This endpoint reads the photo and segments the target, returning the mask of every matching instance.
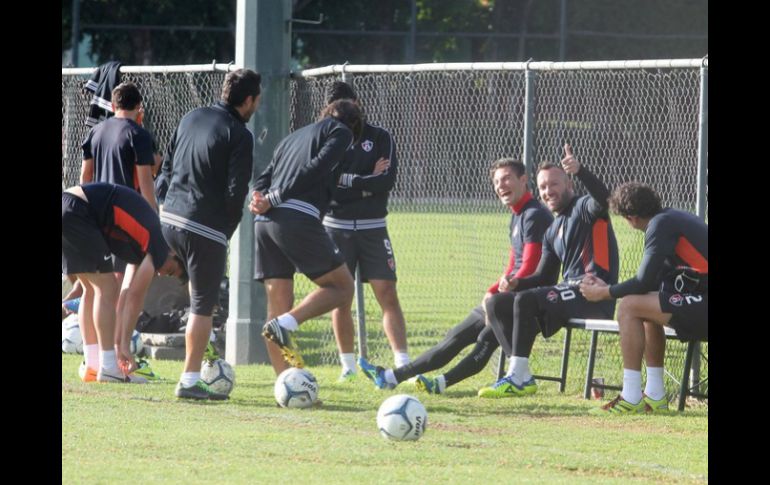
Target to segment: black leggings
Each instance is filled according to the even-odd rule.
[[[503,350],[508,356],[529,357],[537,335],[541,331],[537,321],[538,307],[538,300],[532,292],[525,291],[518,293],[506,292],[496,294],[486,302],[486,309],[492,329]]]
[[[412,362],[393,371],[397,381],[402,382],[418,374],[422,374],[445,366],[465,348],[475,342],[475,348],[455,366],[445,374],[446,385],[449,386],[478,373],[485,367],[498,345],[496,338],[491,329],[485,326],[485,320],[481,305],[472,310],[462,322],[451,329],[440,343],[423,353]]]

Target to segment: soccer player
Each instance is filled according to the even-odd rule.
[[[173,136],[163,162],[162,170],[169,183],[161,213],[162,230],[168,244],[184,262],[190,277],[190,315],[186,329],[186,354],[184,367],[174,394],[179,398],[204,400],[222,398],[210,390],[200,378],[202,359],[212,331],[213,309],[218,300],[220,283],[225,272],[228,242],[240,222],[252,172],[254,139],[246,124],[259,107],[261,75],[249,69],[238,69],[227,74],[222,87],[221,100],[210,106],[194,109],[183,117]]]
[[[395,183],[398,166],[395,145],[391,135],[387,130],[364,121],[361,140],[345,153],[344,168],[328,212],[323,220],[323,225],[335,244],[341,251],[352,275],[358,265],[362,282],[369,282],[382,311],[383,327],[394,356],[396,367],[409,363],[404,316],[399,301],[396,286],[396,260],[386,224],[387,207],[389,194]],[[333,310],[332,319],[342,367],[340,381],[354,380],[356,373],[354,346],[354,327],[351,312],[351,301]],[[330,86],[327,97],[327,104],[340,99],[349,99],[361,106],[357,96],[351,85],[337,80]]]
[[[533,198],[527,187],[528,179],[523,163],[508,158],[495,161],[490,170],[491,177],[496,195],[512,212],[509,233],[511,244],[509,264],[501,278],[488,289],[480,305],[473,309],[465,319],[449,331],[443,341],[421,355],[413,363],[393,369],[374,367],[361,357],[359,363],[365,373],[379,388],[391,388],[415,375],[417,388],[430,393],[443,393],[446,388],[480,372],[486,365],[499,344],[492,329],[485,325],[485,303],[495,295],[509,292],[509,279],[529,276],[535,269],[540,261],[542,241],[546,230],[554,218],[545,207]],[[442,367],[448,363],[465,348],[475,343],[473,350],[454,367],[447,372],[434,378],[424,377],[423,373]]]
[[[268,301],[267,318],[263,331],[272,364],[277,375],[290,366],[302,367],[304,363],[290,335],[304,321],[332,310],[351,301],[353,294],[353,278],[340,252],[323,228],[321,218],[326,212],[340,176],[345,152],[360,137],[363,126],[361,112],[356,104],[348,100],[339,100],[330,104],[323,110],[319,121],[295,131],[282,140],[275,149],[272,161],[257,180],[249,208],[255,215],[255,279],[264,282]],[[302,272],[319,287],[294,308],[293,277],[295,271]]]
[[[137,366],[130,352],[130,340],[154,273],[184,277],[180,261],[171,253],[162,235],[158,215],[135,190],[119,185],[103,183],[92,183],[71,187],[62,193],[62,274],[76,276],[84,289],[79,309],[79,321],[86,341],[97,341],[96,346],[85,348],[85,362],[81,369],[81,379],[86,382],[147,382],[145,378],[132,375]],[[111,255],[118,256],[128,263],[119,301],[117,283],[114,276]]]
[[[659,196],[649,186],[636,182],[630,182],[617,187],[610,198],[611,210],[626,219],[630,226],[645,233],[644,253],[636,276],[618,284],[607,285],[600,277],[587,274],[579,288],[588,301],[600,301],[621,298],[617,315],[624,366],[623,389],[617,397],[598,409],[604,412],[619,413],[668,412],[668,402],[664,390],[663,369],[666,339],[663,326],[670,326],[676,330],[678,338],[684,341],[695,340],[708,341],[708,226],[694,214],[670,208],[662,208]],[[647,383],[643,393],[641,389],[641,363],[643,355],[647,365]]]
[[[575,158],[569,145],[564,144],[565,156],[559,165],[548,162],[541,163],[537,175],[538,186],[542,199],[556,216],[546,233],[543,241],[542,256],[535,272],[528,277],[509,279],[509,288],[516,292],[513,298],[507,294],[496,295],[487,302],[487,317],[504,351],[512,356],[507,374],[493,385],[479,390],[479,397],[508,397],[534,394],[538,389],[529,367],[529,358],[537,334],[541,332],[545,338],[553,335],[573,317],[584,318],[612,318],[615,306],[613,301],[589,302],[579,292],[578,285],[585,274],[593,273],[610,282],[616,282],[618,273],[618,249],[608,210],[609,191],[603,183]],[[575,194],[569,174],[576,176],[589,192],[580,198]],[[561,265],[563,281],[555,286]]]

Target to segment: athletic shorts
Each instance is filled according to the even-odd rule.
[[[254,279],[261,281],[274,278],[291,279],[295,272],[299,272],[314,280],[344,264],[344,260],[341,253],[324,229],[320,220],[302,212],[286,208],[274,208],[264,217],[257,218],[254,223],[255,245],[254,268]]]
[[[386,228],[365,229],[356,231],[332,228],[327,226],[326,231],[336,245],[341,251],[351,273],[355,273],[356,266],[358,264],[362,281],[366,282],[370,280],[385,280],[396,281],[396,264],[393,249]]]
[[[113,271],[112,257],[107,242],[90,211],[87,202],[71,193],[62,192],[62,273],[66,275],[84,273],[109,273]]]
[[[575,285],[560,284],[555,286],[534,288],[526,291],[535,294],[537,301],[537,308],[538,321],[543,337],[547,338],[555,334],[560,329],[566,326],[570,318],[612,319],[614,315],[615,300],[598,302],[590,302],[586,300]]]
[[[708,341],[708,293],[698,294],[679,293],[664,291],[660,291],[658,295],[661,308],[663,312],[673,314],[668,324],[676,330],[678,338],[683,341]]]
[[[162,233],[169,247],[174,251],[184,264],[189,277],[190,287],[190,313],[202,316],[211,316],[215,305],[219,302],[219,296],[220,284],[225,272],[227,253],[227,247],[221,243],[192,232],[162,222]]]

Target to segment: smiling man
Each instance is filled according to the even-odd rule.
[[[503,275],[487,290],[480,305],[473,309],[465,319],[449,331],[443,341],[421,355],[412,363],[393,369],[386,369],[370,365],[363,357],[358,361],[367,376],[380,388],[393,388],[399,383],[414,376],[418,378],[416,384],[418,389],[435,394],[443,393],[446,388],[480,372],[486,365],[499,344],[492,329],[485,325],[485,315],[484,302],[507,294],[512,308],[513,297],[508,282],[511,278],[520,278],[530,275],[539,263],[543,237],[553,218],[546,208],[534,199],[527,186],[528,178],[523,163],[508,158],[495,161],[491,168],[490,173],[495,192],[500,201],[511,210],[510,235],[511,245],[509,263]],[[447,372],[434,378],[424,377],[423,373],[440,368],[447,364],[465,348],[475,343],[473,350],[455,366]]]

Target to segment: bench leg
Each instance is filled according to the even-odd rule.
[[[697,346],[697,342],[691,340],[687,345],[686,355],[685,359],[683,373],[680,388],[678,409],[680,412],[684,410],[686,398],[688,394],[690,373],[694,352]]]
[[[591,331],[591,338],[585,384],[584,389],[584,399],[590,399],[593,380],[596,350],[598,338],[598,331]]]
[[[563,352],[561,367],[561,378],[559,382],[559,392],[564,393],[566,386],[569,357],[571,339],[571,328],[567,327],[566,329]]]

